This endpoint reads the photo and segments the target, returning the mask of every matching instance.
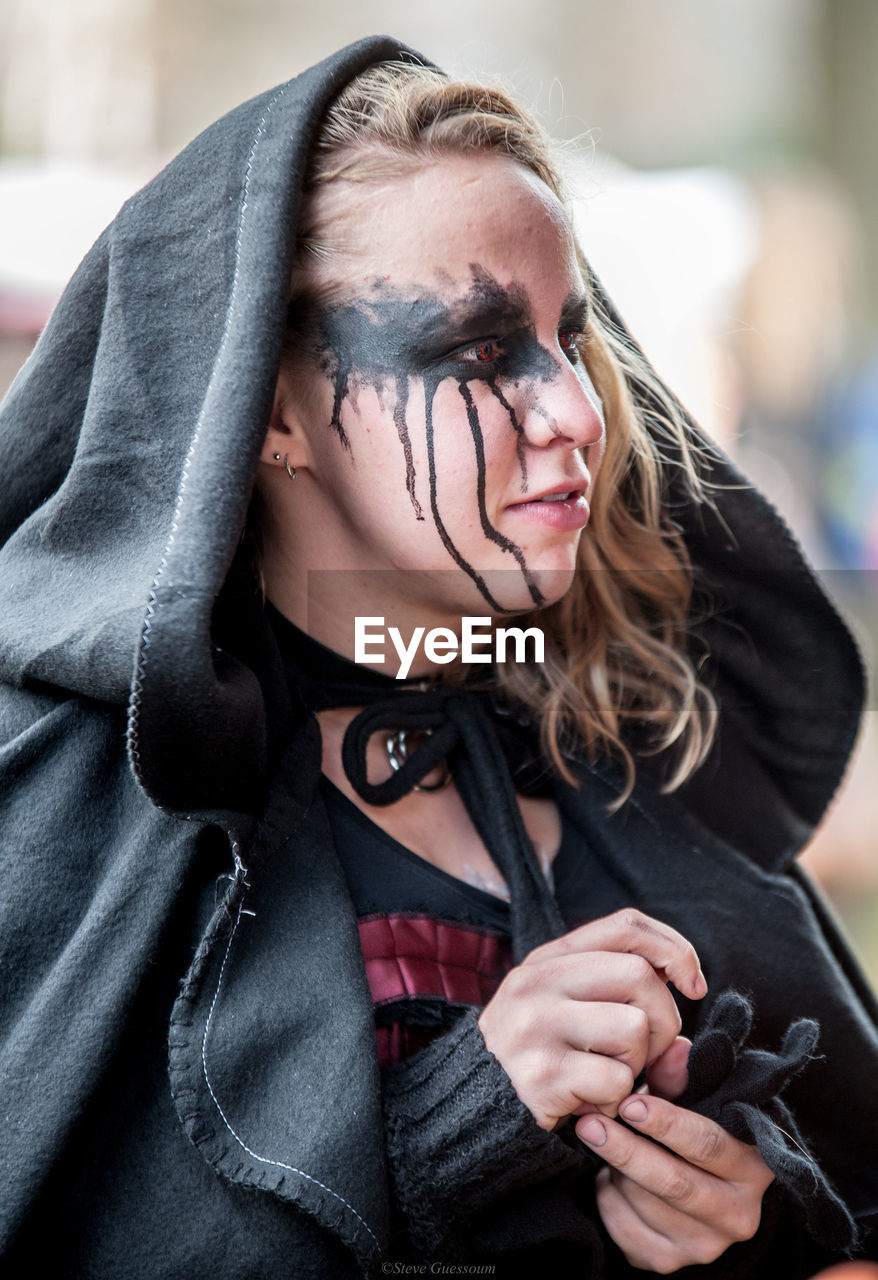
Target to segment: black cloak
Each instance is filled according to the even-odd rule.
[[[553,1178],[569,1173],[570,1146],[535,1127],[466,1019],[450,1036],[430,1080],[409,1080],[384,1119],[370,1003],[352,908],[315,793],[320,747],[315,723],[287,692],[259,605],[232,572],[272,398],[286,313],[292,242],[309,142],[328,103],[356,73],[379,60],[416,56],[388,38],[363,40],[218,121],[127,203],[81,265],[3,406],[0,582],[3,1011],[0,1056],[5,1123],[0,1226],[5,1276],[57,1268],[75,1276],[349,1276],[392,1262],[391,1211],[407,1216],[416,1257],[442,1257],[442,1224],[483,1214],[481,1258],[540,1242],[527,1228],[528,1189],[551,1236]],[[820,1054],[784,1093],[803,1139],[865,1233],[878,1215],[878,1037],[873,999],[813,892],[792,864],[838,786],[855,736],[863,695],[861,666],[851,638],[776,513],[722,459],[714,462],[717,509],[676,506],[696,572],[712,599],[706,672],[722,705],[722,730],[707,766],[678,794],[664,798],[645,776],[618,816],[606,814],[616,785],[612,768],[584,769],[581,788],[559,787],[559,802],[606,873],[601,907],[635,905],[679,928],[699,948],[713,992],[744,988],[756,1009],[754,1044],[773,1050],[798,1016],[821,1022]],[[826,1256],[785,1225],[780,1201],[758,1243],[734,1246],[706,1275],[806,1275]],[[711,999],[684,1014],[691,1033],[710,1012]],[[629,1272],[608,1246],[606,1274]]]

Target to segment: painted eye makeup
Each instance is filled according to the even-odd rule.
[[[572,364],[581,364],[580,349],[588,319],[588,297],[575,290],[562,305],[553,346],[539,342],[527,293],[518,285],[501,285],[477,264],[470,264],[471,286],[465,294],[447,299],[421,287],[410,297],[389,288],[379,279],[366,294],[327,305],[301,294],[291,308],[289,337],[302,341],[332,385],[333,399],[329,425],[346,451],[352,450],[342,419],[342,409],[367,384],[375,388],[380,401],[388,387],[396,393],[392,413],[404,458],[405,485],[416,520],[428,518],[416,493],[415,457],[407,416],[411,384],[420,380],[424,393],[424,421],[429,512],[449,556],[473,581],[491,608],[505,613],[480,572],[461,555],[442,517],[435,451],[433,407],[438,388],[449,379],[456,383],[472,439],[477,468],[476,498],[483,535],[516,562],[536,608],[545,602],[520,547],[492,524],[486,502],[486,460],[480,411],[481,396],[473,396],[472,384],[481,380],[505,411],[515,434],[523,494],[527,489],[527,465],[523,429],[509,385],[534,400],[539,384],[552,383],[559,375],[559,352]]]
[[[582,362],[580,346],[585,336],[580,329],[562,329],[559,333],[558,338],[559,346],[571,364],[577,364]]]
[[[479,368],[485,371],[502,369],[504,361],[508,361],[511,350],[519,347],[518,334],[511,341],[500,338],[484,338],[468,345],[456,348],[443,357],[443,361]],[[585,337],[579,327],[560,329],[558,336],[558,343],[562,351],[571,364],[581,363],[580,344]]]
[[[494,338],[485,338],[467,346],[454,350],[447,358],[463,364],[488,365],[492,366],[498,364],[505,354],[501,340]]]

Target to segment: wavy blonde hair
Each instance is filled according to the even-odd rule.
[[[712,695],[700,681],[688,645],[692,597],[692,572],[682,535],[670,517],[668,491],[673,474],[686,502],[710,501],[703,474],[709,467],[709,447],[697,437],[682,411],[609,310],[578,246],[581,272],[593,306],[580,353],[603,404],[608,440],[587,537],[580,539],[578,570],[570,589],[560,601],[526,617],[526,625],[541,625],[547,639],[544,664],[507,663],[492,668],[493,684],[538,714],[544,750],[561,773],[572,780],[563,754],[582,742],[590,760],[603,750],[624,763],[627,796],[635,779],[635,754],[664,754],[666,790],[680,785],[704,759],[715,731],[716,707]],[[549,137],[533,117],[500,88],[460,82],[413,62],[380,63],[355,78],[328,109],[314,141],[296,247],[297,272],[306,281],[333,260],[316,194],[338,182],[383,183],[449,153],[492,153],[513,159],[536,174],[570,212]]]

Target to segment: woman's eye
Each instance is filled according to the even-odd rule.
[[[576,330],[563,330],[559,332],[558,339],[559,344],[563,352],[572,363],[578,362],[581,357],[579,348],[579,344],[582,338],[582,334]]]
[[[465,363],[493,364],[497,362],[503,354],[499,341],[492,339],[485,339],[457,353],[457,358]]]

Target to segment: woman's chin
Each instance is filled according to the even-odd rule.
[[[572,586],[575,570],[573,564],[564,566],[529,569],[526,573],[519,570],[503,570],[485,571],[480,575],[486,591],[495,605],[495,611],[505,614],[521,614],[553,604],[562,598]]]
[[[543,607],[556,603],[565,596],[572,586],[576,570],[573,563],[562,567],[539,569],[532,575],[543,600]]]
[[[467,569],[422,569],[402,568],[348,572],[336,571],[332,574],[333,600],[349,610],[356,600],[355,613],[405,615],[413,624],[429,626],[466,616],[493,616],[498,618],[528,613],[556,602],[566,594],[574,580],[575,566],[571,562],[532,568],[528,566],[511,568],[472,566]]]

